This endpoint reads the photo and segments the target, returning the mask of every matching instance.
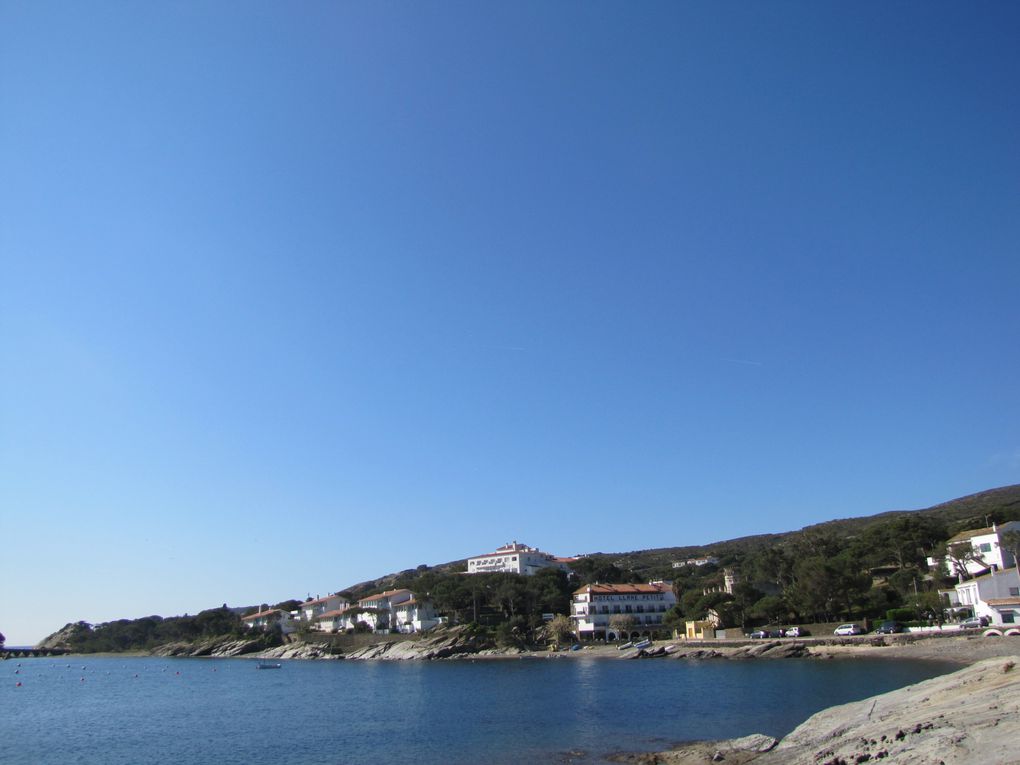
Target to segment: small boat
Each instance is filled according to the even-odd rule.
[[[283,665],[280,663],[276,663],[266,662],[260,661],[257,665],[257,669],[261,670],[266,669],[280,669]]]
[[[639,649],[643,649],[647,648],[651,646],[651,639],[645,639],[634,644],[632,648]]]
[[[624,650],[632,648],[634,644],[630,641],[618,646],[617,645],[617,650]]]

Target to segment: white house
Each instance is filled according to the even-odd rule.
[[[671,564],[673,568],[682,568],[687,566],[694,567],[699,567],[707,565],[717,565],[719,562],[719,558],[712,556],[702,556],[704,557],[691,558],[681,561],[675,561]]]
[[[420,601],[413,597],[411,599],[400,602],[392,606],[392,622],[402,634],[411,634],[426,631],[438,625],[440,621],[431,602],[427,600]]]
[[[1020,531],[1020,521],[1011,521],[1000,525],[994,524],[991,527],[964,531],[954,536],[948,541],[947,546],[952,547],[961,545],[967,553],[962,560],[960,555],[947,555],[945,559],[946,566],[951,575],[964,577],[978,575],[991,570],[1001,570],[1017,564],[1012,553],[1001,546],[1001,534],[1010,531]],[[929,557],[928,564],[933,568],[942,561]],[[968,543],[970,549],[965,548]]]
[[[524,544],[514,541],[498,548],[495,552],[467,558],[468,574],[500,572],[532,575],[545,568],[555,568],[569,573],[569,564],[576,559],[557,557]]]
[[[332,593],[324,597],[314,599],[307,601],[300,606],[300,610],[304,620],[310,624],[319,616],[328,612],[337,611],[341,611],[348,608],[349,604],[347,600],[338,594]]]
[[[311,621],[311,629],[318,631],[335,633],[344,631],[353,626],[348,613],[351,609],[345,608],[332,610],[316,615]]]
[[[289,613],[280,609],[270,609],[262,611],[242,617],[242,621],[245,626],[251,629],[265,630],[269,629],[278,624],[284,634],[290,634],[296,630],[296,626]]]
[[[393,618],[393,609],[396,605],[413,599],[413,593],[406,589],[396,589],[363,598],[358,601],[358,609],[365,609],[356,619],[368,623],[374,631],[387,631],[397,625]]]
[[[582,639],[601,637],[607,640],[622,638],[632,639],[661,629],[665,612],[675,605],[676,599],[671,585],[663,582],[655,582],[646,584],[591,584],[580,588],[572,594],[571,615],[578,637]],[[612,619],[616,616],[631,617],[627,625],[623,619]]]
[[[1014,567],[971,579],[958,584],[950,597],[952,605],[970,607],[975,616],[988,618],[991,624],[1000,625],[1009,625],[1020,624],[1020,577]]]

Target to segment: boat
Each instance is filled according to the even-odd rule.
[[[617,650],[624,650],[629,649],[633,647],[634,643],[629,641],[621,645],[617,646]]]
[[[634,644],[632,648],[639,649],[643,649],[647,648],[651,646],[651,639],[645,639]]]
[[[256,668],[260,670],[267,669],[280,669],[283,665],[280,663],[276,663],[259,661]]]

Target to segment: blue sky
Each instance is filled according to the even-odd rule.
[[[12,643],[31,643],[68,621],[173,614],[329,592],[394,570],[458,559],[518,538],[558,554],[696,544],[849,516],[919,507],[1019,480],[1020,266],[1020,7],[1011,3],[203,3],[4,3],[0,7],[0,422],[0,628]]]

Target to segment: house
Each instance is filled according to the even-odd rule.
[[[267,630],[279,625],[283,634],[290,634],[296,630],[296,625],[292,618],[290,613],[279,609],[267,609],[242,617],[241,621],[248,628],[254,630]]]
[[[473,574],[499,572],[532,575],[545,568],[555,568],[569,573],[569,564],[577,559],[571,558],[560,558],[523,544],[514,541],[498,548],[495,552],[467,558],[467,574]]]
[[[334,633],[345,631],[346,629],[353,628],[353,624],[349,615],[351,609],[344,607],[345,608],[331,610],[318,614],[310,620],[312,629],[317,631]]]
[[[676,569],[689,566],[692,567],[699,567],[707,565],[717,565],[719,562],[719,558],[712,556],[702,556],[704,557],[691,558],[681,561],[674,561],[671,566]]]
[[[575,631],[580,639],[602,638],[608,640],[637,638],[661,630],[665,612],[675,605],[676,599],[671,585],[664,582],[653,582],[646,584],[590,584],[580,588],[572,594],[571,617],[575,626]]]
[[[1003,571],[997,571],[959,583],[950,593],[950,601],[953,606],[970,608],[974,616],[985,617],[994,625],[1011,625],[1020,624],[1020,576],[1014,567]]]
[[[406,589],[396,589],[363,598],[358,601],[358,607],[361,611],[361,616],[358,620],[369,624],[375,632],[385,632],[396,626],[396,622],[392,619],[394,606],[413,599],[413,593]]]
[[[993,523],[991,527],[962,531],[947,541],[947,546],[952,552],[945,557],[944,562],[951,575],[963,578],[982,574],[988,571],[1005,569],[1016,564],[1016,560],[1012,553],[1001,545],[1001,535],[1010,531],[1020,531],[1020,521],[1012,521],[999,525]],[[936,568],[943,560],[929,557],[927,560],[929,567]]]
[[[440,619],[437,615],[431,601],[425,600],[420,601],[413,597],[411,599],[400,602],[392,606],[392,623],[401,633],[410,634],[426,631],[440,624]]]
[[[719,620],[717,616],[715,619],[688,621],[685,622],[685,637],[689,640],[697,640],[712,639],[716,637],[716,629],[719,625]]]
[[[300,606],[300,611],[304,620],[310,624],[318,617],[328,612],[339,611],[346,610],[349,606],[348,600],[335,593],[332,593],[327,596],[309,600],[304,603]]]

